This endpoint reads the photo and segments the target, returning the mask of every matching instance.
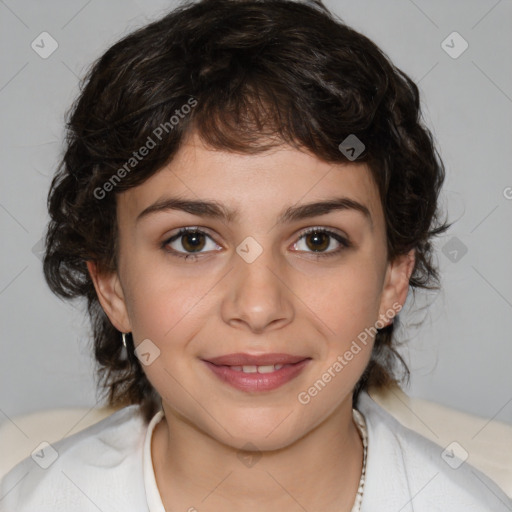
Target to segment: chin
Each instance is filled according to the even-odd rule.
[[[277,414],[275,409],[263,411],[256,408],[249,411],[243,410],[236,414],[223,416],[229,435],[222,429],[215,429],[221,438],[217,440],[238,450],[271,451],[285,448],[304,436],[308,432],[304,421],[299,419],[297,411],[283,411]]]
[[[291,431],[285,434],[268,436],[260,432],[259,434],[244,433],[240,436],[229,437],[223,440],[226,444],[239,451],[270,452],[285,449],[295,443],[304,433],[301,432],[294,435]]]

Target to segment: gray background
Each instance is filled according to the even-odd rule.
[[[512,76],[510,63],[512,6],[511,0],[434,1],[326,0],[326,4],[345,21],[374,40],[396,64],[418,82],[423,96],[424,119],[433,130],[448,172],[442,202],[455,226],[436,243],[443,282],[442,293],[418,294],[415,309],[404,315],[401,337],[409,341],[404,351],[413,375],[408,393],[482,416],[512,423],[512,273],[511,269],[512,237]],[[47,220],[45,202],[50,180],[60,154],[64,114],[78,92],[78,82],[89,64],[121,36],[170,9],[176,2],[159,0],[147,1],[52,0],[47,2],[0,0],[2,64],[0,71],[1,150],[0,191],[0,221],[2,237],[0,276],[0,419],[45,408],[95,405],[96,397],[89,347],[87,321],[79,307],[64,303],[51,294],[43,280],[38,246]],[[30,46],[46,30],[60,45],[52,55],[43,60]],[[440,44],[456,30],[470,46],[457,58],[450,57]],[[451,53],[460,51],[462,42],[452,37],[447,40]],[[418,310],[420,304],[431,303],[431,307]],[[423,320],[421,329],[412,325]]]

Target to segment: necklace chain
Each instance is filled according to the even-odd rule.
[[[368,436],[366,424],[365,420],[363,416],[360,412],[353,408],[353,416],[354,422],[357,428],[363,443],[363,463],[362,470],[357,493],[355,501],[353,506],[351,512],[360,512],[362,503],[365,482],[366,474],[367,451],[368,443]]]

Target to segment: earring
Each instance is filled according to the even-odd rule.
[[[129,333],[121,333],[122,335],[122,342],[125,348],[127,348],[127,345],[126,338]]]

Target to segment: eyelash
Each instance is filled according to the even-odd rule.
[[[342,246],[335,250],[327,252],[309,252],[318,259],[326,258],[335,256],[346,249],[351,247],[352,245],[347,239],[337,233],[325,228],[315,227],[306,229],[300,233],[297,241],[294,245],[304,237],[309,234],[314,233],[321,234],[325,234],[335,239]],[[163,250],[174,257],[178,257],[186,260],[190,258],[197,260],[201,253],[183,253],[167,247],[170,243],[189,233],[199,233],[205,235],[213,241],[212,237],[197,227],[187,227],[185,228],[181,228],[176,234],[162,242],[161,247]]]

